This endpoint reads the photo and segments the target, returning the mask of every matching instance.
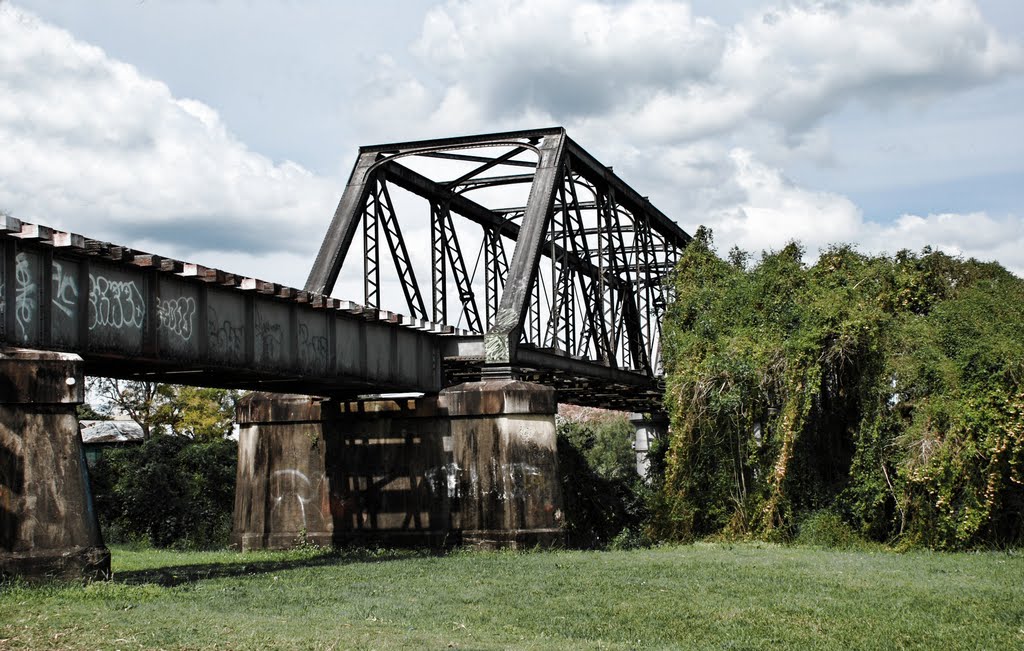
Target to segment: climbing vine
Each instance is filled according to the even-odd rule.
[[[893,257],[864,255],[845,245],[825,250],[814,265],[804,264],[802,247],[794,243],[749,265],[750,255],[736,249],[724,260],[715,253],[710,232],[701,230],[680,261],[674,280],[674,296],[665,321],[666,400],[672,417],[665,477],[655,503],[653,526],[659,535],[681,539],[716,533],[786,539],[797,535],[802,520],[821,511],[833,512],[860,534],[871,539],[940,548],[963,548],[994,544],[1020,544],[1024,532],[1024,282],[996,264],[965,261],[927,248],[919,254],[903,251]]]

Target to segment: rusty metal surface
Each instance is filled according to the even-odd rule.
[[[362,255],[352,256],[351,264],[362,264],[366,282],[363,299],[371,307],[381,300],[379,288],[390,256],[410,314],[423,315],[426,295],[432,308],[429,316],[436,324],[461,323],[485,342],[483,364],[520,374],[532,372],[580,377],[578,389],[561,395],[575,401],[587,382],[609,383],[608,374],[596,371],[595,366],[638,374],[656,394],[660,377],[660,320],[667,302],[666,278],[691,236],[568,137],[562,127],[362,147],[350,181],[306,285],[306,290],[330,293],[362,223]],[[430,267],[415,271],[406,251],[401,225],[422,222],[422,211],[406,206],[404,215],[389,199],[388,186],[400,189],[428,204],[431,229]],[[499,207],[486,191],[522,185],[529,190],[520,207]],[[465,164],[459,171],[422,165],[423,160]],[[460,380],[469,380],[467,358],[456,361]],[[483,262],[483,281],[472,282],[481,258]],[[386,223],[387,242],[378,236],[379,224]],[[431,287],[421,289],[416,280],[430,277]],[[480,251],[467,250],[466,241],[480,243]],[[617,386],[634,386],[628,379]]]
[[[439,337],[409,318],[278,285],[174,260],[6,218],[0,236],[0,346],[75,352],[84,359],[86,374],[215,386],[294,391],[318,395],[349,394],[370,391],[438,391],[441,387]]]

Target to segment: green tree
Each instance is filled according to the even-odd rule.
[[[231,433],[235,415],[235,407],[239,396],[238,392],[221,389],[180,386],[173,389],[169,394],[167,401],[158,409],[157,416],[158,421],[168,426],[173,433],[198,441],[209,441],[224,438]]]
[[[233,440],[222,439],[199,443],[177,436],[156,434],[139,446],[118,449],[103,457],[90,473],[98,515],[108,537],[114,540],[142,540],[159,547],[207,548],[226,544],[230,528],[234,494],[237,445]]]
[[[160,432],[163,424],[162,410],[174,392],[173,386],[151,382],[99,377],[89,381],[89,390],[100,397],[99,411],[109,416],[124,414],[134,421],[142,428],[144,440],[148,440],[154,433]]]
[[[635,455],[632,449],[634,430],[625,413],[596,410],[574,410],[568,416],[560,415],[557,420],[557,427],[559,467],[565,504],[567,541],[571,546],[581,548],[602,548],[626,538],[629,543],[642,538],[639,534],[646,516],[647,487],[636,473]]]
[[[231,433],[239,392],[232,390],[186,386],[107,378],[96,378],[90,382],[90,390],[98,395],[101,400],[99,413],[109,417],[122,412],[141,426],[146,441],[155,433],[171,433],[198,441],[208,441],[225,437]]]
[[[748,255],[733,250],[727,263],[715,254],[710,233],[702,230],[685,252],[677,269],[664,329],[666,396],[672,419],[665,477],[653,516],[659,534],[683,539],[717,532],[787,538],[797,534],[801,521],[822,510],[838,514],[847,525],[872,538],[947,548],[1020,542],[1024,530],[1024,283],[997,265],[961,260],[926,248],[920,255],[903,251],[892,257],[862,255],[846,245],[825,250],[814,265],[804,265],[802,248],[795,242],[750,264]]]

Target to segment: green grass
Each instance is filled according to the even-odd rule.
[[[432,556],[410,552],[366,552],[335,556],[314,550],[275,553],[177,552],[113,548],[115,580],[87,585],[8,585],[0,588],[0,649],[399,649],[687,649],[823,648],[828,649],[1024,649],[1024,556],[1018,553],[947,554],[846,551],[750,544],[699,544],[620,552],[470,553]]]

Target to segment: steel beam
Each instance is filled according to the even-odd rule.
[[[522,227],[510,265],[509,272],[494,323],[484,337],[488,364],[507,365],[514,361],[522,326],[528,307],[527,299],[532,285],[536,281],[542,242],[546,231],[555,197],[555,183],[560,178],[564,161],[566,137],[564,130],[545,136],[538,146],[540,156],[535,179],[530,192]]]

